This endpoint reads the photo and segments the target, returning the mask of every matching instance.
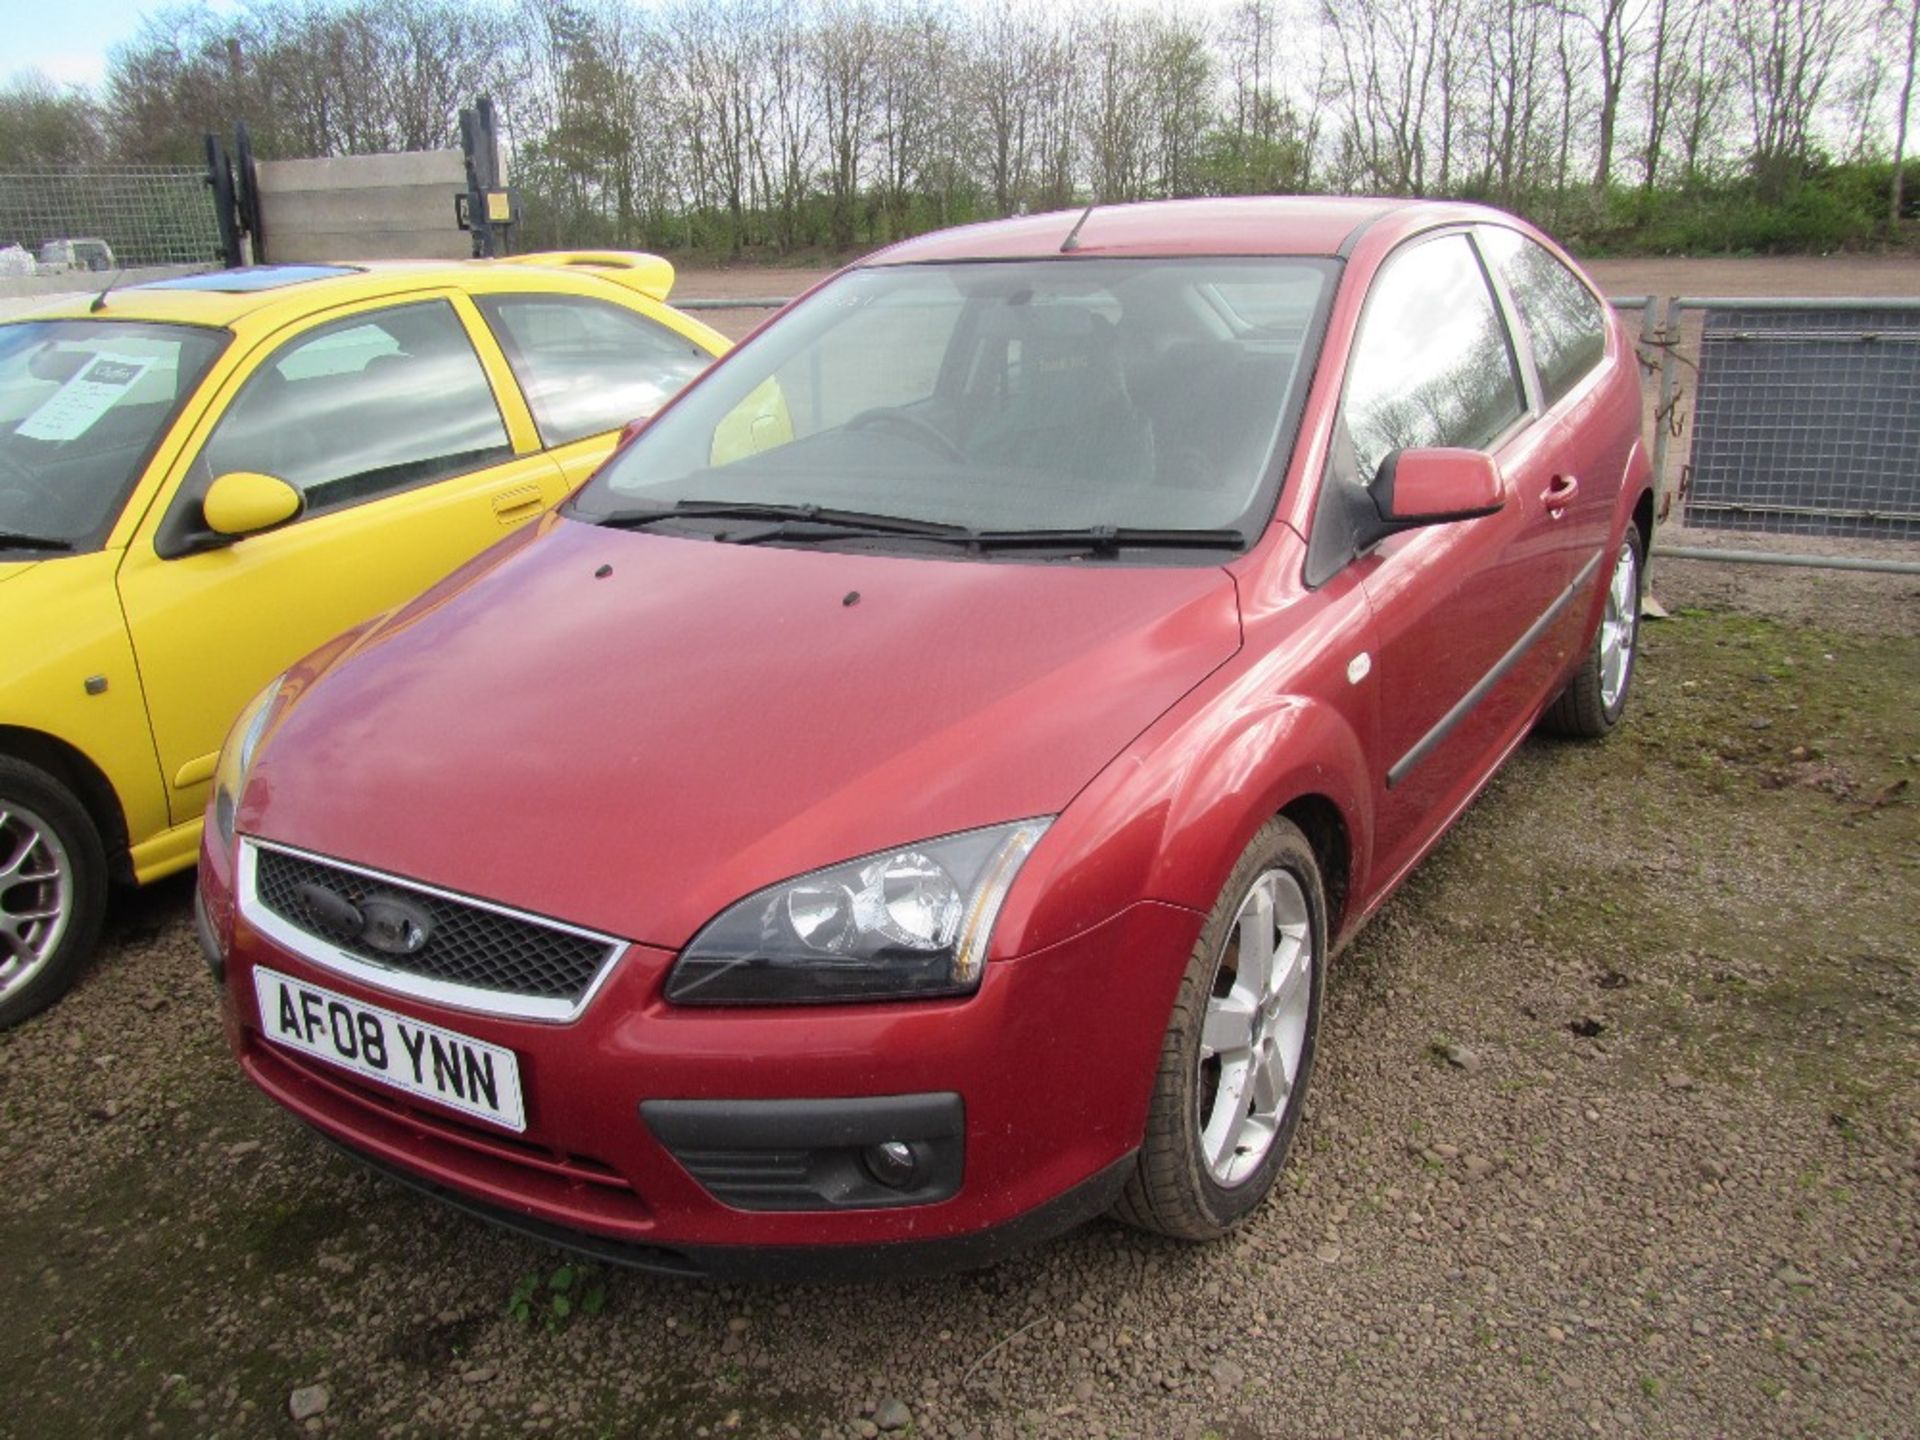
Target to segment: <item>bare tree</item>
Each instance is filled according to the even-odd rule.
[[[1669,129],[1687,74],[1687,57],[1692,51],[1696,34],[1715,21],[1712,5],[1691,0],[1657,0],[1649,18],[1650,33],[1643,76],[1644,139],[1640,152],[1643,193],[1651,193],[1659,181]]]
[[[1904,170],[1911,103],[1915,85],[1916,57],[1920,52],[1920,0],[1906,0],[1904,74],[1897,107],[1889,213],[1889,227],[1897,229],[1902,215],[1904,193]]]
[[[1043,88],[1054,63],[1053,36],[1035,11],[1016,0],[995,0],[964,33],[966,50],[964,98],[977,117],[988,185],[996,214],[1010,215],[1029,186],[1037,141],[1038,112],[1044,103]]]
[[[1558,13],[1540,0],[1489,0],[1476,17],[1476,27],[1485,38],[1480,68],[1486,96],[1481,121],[1480,185],[1495,202],[1512,207],[1535,180],[1543,138],[1539,130],[1544,94],[1541,77],[1550,28],[1557,33]]]
[[[766,16],[763,81],[766,87],[765,124],[759,146],[763,190],[773,210],[773,239],[777,248],[786,252],[801,243],[801,212],[810,184],[817,153],[812,80],[806,58],[806,19],[797,0],[777,0]]]
[[[1224,124],[1231,141],[1243,150],[1256,142],[1269,142],[1274,138],[1280,101],[1276,91],[1276,53],[1278,42],[1279,7],[1275,0],[1240,0],[1228,10],[1221,31],[1226,73],[1233,98]]]
[[[1289,23],[1294,15],[1278,0],[1236,0],[1216,27],[1215,74],[1224,77],[1227,98],[1212,131],[1204,183],[1216,193],[1283,193],[1304,190],[1312,183],[1326,61],[1326,49],[1316,44],[1301,45],[1304,27]]]
[[[1739,3],[1731,8],[1731,35],[1751,121],[1751,165],[1761,199],[1778,201],[1799,177],[1811,147],[1811,134],[1819,106],[1833,74],[1843,40],[1854,34],[1863,16],[1861,0],[1769,0],[1765,3]]]
[[[1552,186],[1555,191],[1564,191],[1571,176],[1572,137],[1577,120],[1578,74],[1569,25],[1563,13],[1556,17],[1554,32],[1555,74],[1558,85],[1557,111],[1558,121],[1555,138]]]
[[[1216,122],[1214,61],[1204,26],[1175,12],[1144,17],[1136,34],[1137,61],[1145,77],[1151,125],[1150,146],[1153,170],[1146,193],[1167,199],[1201,193],[1200,162],[1204,137]]]
[[[1395,194],[1424,193],[1426,178],[1426,139],[1439,56],[1434,42],[1442,0],[1409,4],[1391,0],[1323,0],[1322,17],[1342,87],[1340,142],[1345,153],[1345,167],[1364,187]]]
[[[1705,9],[1675,72],[1674,93],[1681,157],[1681,188],[1698,188],[1725,156],[1724,131],[1731,122],[1729,114],[1735,93],[1730,22],[1725,11],[1716,7]]]
[[[830,0],[817,19],[812,36],[812,56],[825,138],[832,244],[843,247],[852,244],[862,165],[873,121],[881,53],[881,30],[875,14],[866,0]]]
[[[686,245],[730,251],[866,244],[972,216],[1106,199],[1329,188],[1485,197],[1573,231],[1611,223],[1606,192],[1624,165],[1644,190],[1705,190],[1744,162],[1766,202],[1779,202],[1817,154],[1895,157],[1892,213],[1902,205],[1920,0],[1163,0],[1164,10],[1105,0],[1048,9],[1013,0],[250,0],[229,11],[202,5],[158,11],[116,55],[91,131],[117,160],[196,163],[202,134],[248,118],[262,156],[325,155],[450,144],[458,108],[483,90],[498,98],[527,219],[522,241]],[[0,96],[0,143],[20,154],[72,145],[19,139],[42,114],[74,119],[84,149],[87,111],[74,97]]]
[[[949,18],[925,0],[900,0],[882,24],[876,82],[876,128],[880,207],[888,239],[910,233],[914,192],[927,188],[935,166],[934,155],[945,95],[942,80],[952,56],[952,34]]]
[[[1593,185],[1596,192],[1604,192],[1610,182],[1620,106],[1633,53],[1633,34],[1645,11],[1645,2],[1635,5],[1633,0],[1582,0],[1564,7],[1564,13],[1591,34],[1599,64],[1600,85]]]
[[[477,95],[489,90],[506,47],[503,15],[495,10],[453,7],[430,0],[392,0],[379,11],[380,20],[372,35],[377,56],[372,80],[376,105],[390,119],[392,148],[412,151],[444,147],[456,138],[459,110]]]
[[[725,247],[736,254],[748,243],[758,180],[752,149],[766,122],[767,99],[762,82],[762,33],[749,0],[716,6],[685,0],[668,13],[666,24],[687,153],[688,182],[696,210],[720,209],[725,217]]]
[[[1089,43],[1084,52],[1089,62],[1084,108],[1083,132],[1088,151],[1093,198],[1107,203],[1139,199],[1144,195],[1150,97],[1148,79],[1140,62],[1142,19],[1110,6],[1090,21]]]

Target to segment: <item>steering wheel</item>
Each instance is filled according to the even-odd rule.
[[[915,440],[949,460],[965,463],[965,453],[947,436],[929,423],[898,407],[873,407],[855,415],[846,422],[844,428],[848,430],[875,429],[888,429],[907,438]]]

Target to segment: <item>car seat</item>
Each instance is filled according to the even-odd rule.
[[[1113,326],[1105,317],[1076,305],[1019,306],[1003,313],[1008,321],[991,352],[1005,354],[1005,385],[998,405],[979,418],[963,446],[969,458],[986,464],[1124,486],[1144,484],[1153,473],[1152,438],[1146,419],[1136,410],[1126,388]]]

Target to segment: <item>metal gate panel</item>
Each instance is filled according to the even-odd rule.
[[[16,242],[35,252],[50,239],[103,238],[114,253],[114,267],[219,263],[220,243],[214,208],[203,169],[163,167],[105,167],[61,172],[0,173],[0,246]]]
[[[1685,493],[1685,523],[1710,528],[1885,538],[1920,538],[1920,308],[1787,308],[1756,301],[1751,308],[1709,309],[1702,332],[1690,472]]]

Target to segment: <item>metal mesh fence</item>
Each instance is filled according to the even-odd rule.
[[[1752,307],[1709,310],[1700,336],[1690,466],[1683,511],[1688,525],[1720,529],[1901,539],[1920,538],[1920,308],[1789,309],[1756,301]]]
[[[131,167],[55,173],[0,173],[0,247],[16,242],[36,255],[47,241],[78,238],[101,239],[111,247],[116,266],[219,263],[221,248],[213,201],[204,171],[192,168]]]

